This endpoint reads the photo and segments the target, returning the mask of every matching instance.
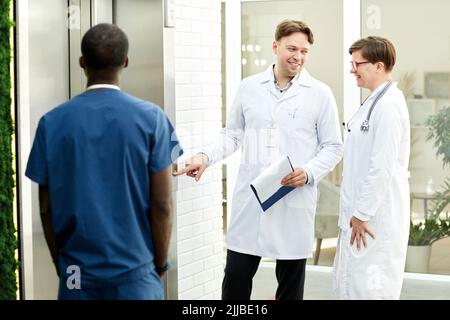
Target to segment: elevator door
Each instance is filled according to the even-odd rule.
[[[163,22],[162,5],[161,1],[134,0],[131,6],[129,0],[117,0],[113,2],[113,22],[121,28],[127,34],[130,39],[129,58],[129,66],[122,76],[122,86],[124,90],[143,99],[149,100],[154,102],[161,106],[164,106],[164,72],[163,67],[164,63],[163,58]]]
[[[69,16],[74,25],[69,31],[70,57],[70,70],[71,96],[75,96],[84,90],[86,86],[85,76],[79,66],[78,59],[81,54],[80,44],[83,34],[93,25],[104,22],[117,24],[127,35],[130,43],[128,68],[123,71],[121,79],[121,88],[125,91],[140,98],[151,101],[163,107],[164,103],[164,67],[163,11],[163,0],[70,0],[70,11],[76,17]]]
[[[29,50],[30,104],[29,108],[30,124],[30,140],[33,141],[36,127],[41,116],[59,104],[84,91],[86,87],[85,75],[78,62],[81,52],[80,45],[83,34],[93,25],[103,22],[114,23],[123,29],[127,35],[130,43],[129,58],[129,66],[121,74],[121,89],[142,99],[154,102],[164,108],[169,117],[174,122],[174,90],[173,57],[174,29],[164,26],[164,18],[172,7],[167,7],[163,0],[71,0],[65,1],[41,0],[28,2],[28,12],[23,15],[28,20],[29,30],[28,42]],[[23,296],[35,299],[56,299],[58,280],[45,241],[40,220],[37,185],[33,185],[30,199],[21,199],[31,202],[32,218],[31,225],[32,235],[21,233],[21,239],[32,236],[32,246],[23,248],[30,251],[33,258],[32,268],[22,271],[30,274],[23,275]],[[168,274],[165,284],[166,298],[177,299],[177,277],[176,268]],[[171,263],[176,266],[176,232],[172,232],[174,236],[171,243],[170,256]],[[21,153],[28,154],[29,150],[20,150]]]
[[[28,46],[28,66],[29,88],[28,92],[29,108],[28,112],[29,122],[29,141],[33,141],[37,125],[40,117],[51,109],[68,99],[70,95],[69,74],[69,55],[68,30],[66,26],[67,2],[50,0],[41,0],[39,1],[28,1],[28,7],[22,3],[18,13],[20,28],[25,18],[28,32],[27,44],[19,43],[19,49]],[[23,219],[20,224],[21,228],[20,232],[22,253],[21,274],[22,282],[21,288],[23,297],[29,299],[55,299],[58,285],[55,267],[53,265],[44,237],[39,213],[38,186],[32,182],[28,199],[21,199],[21,210],[26,211],[22,215]],[[19,176],[26,181],[18,185],[24,186],[28,182],[23,173]],[[19,151],[27,157],[30,149]],[[29,208],[25,208],[28,203],[32,203]],[[26,138],[20,137],[21,140]],[[31,211],[31,215],[27,211]]]

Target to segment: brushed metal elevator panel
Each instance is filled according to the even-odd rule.
[[[67,1],[42,0],[28,2],[28,23],[29,105],[30,133],[30,141],[33,141],[39,120],[44,114],[65,101],[69,98],[69,53],[67,15],[68,8]],[[32,276],[27,279],[33,279],[33,299],[56,299],[58,282],[58,278],[45,242],[39,211],[38,189],[36,184],[32,184],[31,198],[32,220],[32,234],[23,234],[23,238],[32,238],[32,248],[23,248],[23,250],[31,250],[33,259],[32,270],[25,270],[25,272],[31,272]],[[28,154],[30,150],[21,150],[20,152]],[[25,282],[25,291],[29,287]]]
[[[164,103],[163,38],[163,5],[161,0],[115,0],[113,3],[113,22],[117,25],[127,34],[130,43],[129,54],[129,65],[123,72],[121,77],[122,81],[121,86],[123,90],[142,99],[151,101],[163,107]]]

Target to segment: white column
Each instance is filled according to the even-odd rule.
[[[241,47],[242,43],[241,38],[241,0],[227,0],[225,3],[225,34],[226,60],[226,110],[228,115],[238,87],[242,79],[242,68],[241,64],[242,54]],[[227,231],[231,215],[232,201],[240,160],[240,152],[236,152],[226,160],[227,168]]]
[[[348,50],[353,43],[361,37],[361,0],[343,0],[343,37],[344,45],[343,43],[344,53],[343,69],[344,79],[343,77],[344,85],[344,97],[343,101],[344,113],[344,121],[349,119],[354,113],[360,105],[360,90],[356,85],[354,77],[350,72],[350,65],[351,57],[349,54]]]

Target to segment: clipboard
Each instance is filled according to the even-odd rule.
[[[283,178],[294,171],[294,169],[290,160],[289,156],[285,156],[278,161],[274,163],[267,168],[257,177],[251,182],[250,186],[261,207],[264,212],[268,210],[272,206],[289,193],[295,189],[294,187],[282,186],[281,181]]]

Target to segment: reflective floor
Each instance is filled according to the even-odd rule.
[[[446,282],[422,280],[405,279],[403,285],[401,296],[400,300],[450,300],[450,281]],[[310,271],[308,266],[305,281],[305,285],[304,300],[329,300],[336,299],[331,290],[331,286],[332,280],[330,271]],[[260,267],[254,279],[252,299],[257,300],[264,300],[273,299],[277,287],[274,268],[275,264],[272,262],[263,262]]]
[[[34,261],[35,270],[36,274],[34,278],[34,299],[56,299],[57,285],[57,278],[42,234],[35,234],[34,241],[34,246],[35,250]],[[414,299],[423,300],[450,300],[450,281],[445,282],[422,280],[405,279],[402,291],[401,299],[408,300]],[[331,291],[331,273],[327,267],[319,268],[325,271],[312,271],[308,265],[305,286],[305,299],[313,299],[322,300],[335,299]],[[268,260],[264,259],[254,279],[252,299],[264,300],[273,298],[276,290],[276,280],[274,270],[274,263]],[[450,265],[447,251],[444,252],[444,248],[448,248],[450,243],[450,239],[445,239],[434,244],[432,254],[430,265],[430,270],[434,272]],[[324,248],[321,252],[319,263],[321,265],[331,265],[334,257],[334,248]],[[323,243],[327,246],[331,241]]]
[[[429,267],[429,274],[446,275],[450,275],[450,238],[445,238],[433,243],[431,253]],[[320,266],[332,266],[335,253],[336,249],[335,247],[336,239],[324,239],[321,248],[318,264]],[[313,264],[312,259],[308,261],[309,264]]]
[[[34,300],[52,300],[57,298],[58,279],[57,277],[55,268],[52,263],[49,251],[47,247],[43,233],[34,233],[33,238],[33,249],[34,247],[33,256],[34,278]]]

